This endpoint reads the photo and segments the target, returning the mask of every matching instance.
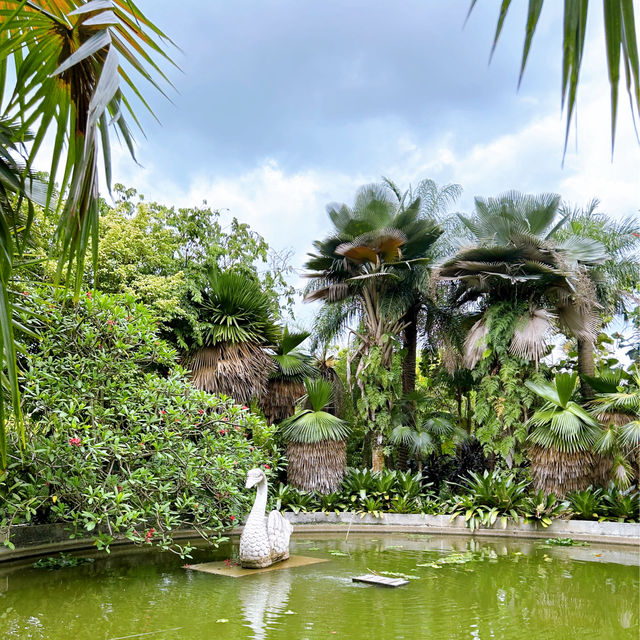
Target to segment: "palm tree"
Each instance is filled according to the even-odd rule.
[[[49,184],[43,202],[48,207],[54,203],[54,183],[59,165],[64,167],[60,191],[68,195],[60,211],[57,235],[59,254],[58,275],[70,274],[74,260],[76,267],[75,289],[79,293],[86,250],[91,238],[95,252],[98,218],[98,146],[102,146],[106,178],[111,179],[108,124],[113,123],[133,154],[132,137],[124,116],[126,111],[138,122],[126,93],[131,93],[148,106],[135,81],[137,75],[159,88],[154,76],[166,80],[154,58],[167,59],[166,36],[130,2],[85,2],[78,0],[7,0],[0,3],[0,91],[4,104],[0,113],[3,163],[11,165],[20,144],[30,140],[30,150],[24,154],[26,167],[20,167],[20,173],[2,172],[3,189],[30,199],[34,193],[25,179],[48,134],[53,141]],[[11,210],[5,198],[0,205],[0,252],[2,264],[2,290],[0,294],[0,335],[2,354],[2,388],[7,390],[16,423],[21,425],[15,357],[16,346],[11,325],[12,301],[7,292],[12,272],[14,250],[21,248],[8,233]],[[5,437],[5,404],[0,406],[0,464],[6,464]],[[128,62],[126,71],[119,63],[119,55]],[[24,242],[30,228],[28,224],[22,231]],[[36,129],[32,138],[27,133],[30,128]],[[128,89],[120,87],[120,77]],[[11,63],[14,71],[8,72]]]
[[[474,244],[460,249],[439,267],[436,274],[440,280],[453,282],[452,306],[465,311],[474,321],[465,339],[463,363],[473,369],[486,351],[491,329],[487,312],[496,304],[508,304],[517,310],[517,321],[512,328],[509,352],[527,360],[538,361],[546,352],[549,335],[554,332],[554,319],[567,331],[581,340],[593,343],[599,328],[598,303],[594,284],[588,268],[605,260],[605,247],[596,240],[569,235],[561,242],[555,239],[556,232],[568,221],[568,214],[560,215],[560,197],[554,194],[535,196],[509,192],[495,198],[476,198],[475,218],[458,217],[474,236]]]
[[[601,454],[613,457],[613,477],[617,484],[624,488],[628,487],[634,478],[638,481],[640,468],[640,370],[636,365],[629,374],[620,369],[605,370],[596,377],[588,377],[587,382],[596,392],[596,396],[591,402],[591,412],[604,426],[604,430],[595,446],[596,450]]]
[[[632,117],[636,111],[640,116],[640,66],[637,42],[633,0],[603,2],[603,12],[608,73],[611,91],[611,126],[612,154],[615,138],[621,58],[625,69],[626,83]],[[562,80],[562,103],[567,105],[565,148],[568,140],[569,129],[577,99],[580,67],[583,59],[589,1],[584,0],[580,2],[564,2],[564,10]],[[519,83],[522,79],[544,0],[529,0],[524,46],[520,71]],[[492,56],[502,32],[506,16],[510,7],[510,1],[503,1],[501,5],[499,17],[491,51]],[[470,14],[478,0],[471,0]]]
[[[442,446],[443,440],[457,438],[462,440],[467,434],[455,424],[454,418],[449,412],[435,411],[429,413],[414,426],[408,423],[396,426],[389,437],[394,444],[406,446],[410,457],[417,461],[418,470],[422,472],[423,457],[431,453],[442,455]]]
[[[589,276],[593,282],[597,300],[602,310],[599,316],[599,330],[602,325],[602,316],[612,316],[618,314],[628,318],[637,305],[640,286],[640,222],[636,215],[620,220],[613,220],[598,210],[599,200],[593,199],[585,208],[566,209],[564,214],[568,216],[568,222],[555,234],[558,240],[565,240],[574,236],[598,242],[605,248],[605,258],[598,263],[589,265]],[[586,379],[595,376],[594,343],[583,337],[577,339],[578,361],[578,368],[581,378],[582,395],[586,398],[593,398],[593,391]]]
[[[361,323],[361,330],[355,331],[359,344],[356,355],[359,359],[356,381],[364,395],[364,369],[367,365],[366,355],[376,350],[380,352],[380,367],[390,369],[394,346],[393,338],[401,335],[406,324],[405,315],[412,303],[406,289],[398,285],[409,270],[429,260],[430,249],[441,234],[439,226],[434,221],[420,217],[420,199],[416,198],[406,206],[401,206],[385,185],[368,185],[358,190],[354,206],[331,204],[327,209],[336,231],[326,239],[313,243],[317,253],[311,254],[306,264],[311,280],[305,300],[321,300],[338,312],[332,319],[333,326],[345,328],[353,320]],[[365,422],[369,425],[372,448],[372,465],[376,470],[384,465],[382,431],[376,427],[376,409],[369,408]]]
[[[418,263],[411,269],[402,272],[401,279],[394,287],[406,301],[407,309],[404,315],[404,326],[402,338],[403,346],[406,351],[402,364],[402,391],[405,395],[415,392],[417,351],[419,326],[427,323],[428,319],[422,316],[434,311],[436,306],[429,293],[430,265]],[[415,190],[410,186],[408,190],[402,192],[397,185],[385,177],[382,182],[394,195],[397,199],[400,210],[418,201],[419,220],[438,221],[445,218],[448,208],[462,195],[462,187],[457,184],[448,184],[440,188],[433,180],[425,179],[420,182]],[[429,253],[435,257],[435,246]]]
[[[192,303],[197,317],[190,322],[179,319],[173,327],[180,343],[185,349],[185,364],[191,370],[193,384],[201,390],[231,396],[238,402],[248,404],[254,399],[261,400],[266,393],[268,377],[276,368],[271,352],[280,338],[280,330],[273,315],[271,300],[256,281],[242,274],[214,270],[209,273],[207,286]]]
[[[297,347],[311,335],[307,332],[291,333],[286,326],[282,335],[279,339],[272,356],[275,363],[275,370],[270,374],[267,384],[267,389],[260,403],[262,409],[269,424],[278,423],[293,415],[296,403],[305,393],[304,382],[305,378],[310,377],[315,373],[310,356],[299,351]]]
[[[535,412],[528,422],[533,428],[527,438],[532,445],[530,449],[531,471],[534,485],[537,490],[543,490],[546,494],[553,493],[562,497],[570,491],[582,490],[593,484],[603,484],[611,468],[610,460],[596,455],[592,451],[602,430],[598,421],[572,399],[578,378],[577,374],[557,373],[553,384],[526,380],[525,385],[545,401],[543,407]]]
[[[330,382],[320,378],[311,379],[307,378],[304,384],[310,409],[304,409],[282,422],[279,428],[287,444],[287,482],[300,490],[315,491],[326,494],[333,492],[340,486],[346,470],[346,440],[349,430],[345,421],[323,410],[332,400],[332,390]]]

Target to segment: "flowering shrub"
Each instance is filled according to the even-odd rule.
[[[214,542],[225,528],[238,521],[249,508],[251,497],[243,488],[248,468],[278,466],[270,429],[263,420],[229,398],[210,395],[192,387],[177,360],[177,352],[157,337],[156,329],[145,309],[129,298],[95,294],[84,296],[76,307],[52,299],[45,303],[46,324],[40,328],[41,340],[31,345],[23,366],[26,370],[23,396],[29,436],[25,455],[12,455],[6,471],[0,471],[0,528],[10,528],[16,524],[61,522],[69,524],[72,536],[91,534],[99,548],[107,548],[117,535],[142,544],[152,544],[186,554],[190,547],[177,545],[172,536],[178,529],[193,529]]]

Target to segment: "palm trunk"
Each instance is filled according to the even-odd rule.
[[[417,303],[412,305],[405,315],[404,320],[407,324],[403,331],[403,341],[406,354],[402,364],[402,389],[404,395],[415,391],[416,379],[417,339],[417,324],[418,318],[419,306]]]
[[[588,399],[592,399],[594,396],[594,391],[583,378],[584,375],[591,376],[593,377],[595,373],[594,356],[594,346],[593,342],[588,340],[578,339],[577,341],[578,353],[578,369],[581,379],[581,390],[583,398]]]
[[[371,467],[374,472],[384,470],[385,466],[385,462],[383,444],[383,436],[382,432],[374,432],[372,439],[372,449],[371,454],[372,462]]]
[[[407,323],[403,331],[403,345],[406,353],[402,363],[402,392],[405,396],[415,391],[416,383],[417,339],[417,324],[419,308],[419,304],[413,304],[404,316],[404,322]],[[398,447],[398,468],[402,471],[408,470],[408,455],[409,453],[407,445],[401,443]],[[415,402],[412,401],[405,404],[408,420],[410,424],[415,425],[415,421],[416,407]]]

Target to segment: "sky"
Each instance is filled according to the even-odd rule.
[[[177,44],[166,51],[181,69],[165,68],[175,88],[168,90],[171,102],[149,88],[145,92],[160,122],[141,112],[146,138],[138,134],[137,165],[123,148],[114,147],[114,181],[136,188],[147,199],[182,207],[206,204],[250,224],[278,251],[293,249],[293,265],[300,269],[314,239],[322,238],[331,230],[325,208],[330,201],[351,203],[357,187],[387,176],[403,187],[428,177],[440,184],[459,183],[465,190],[454,210],[472,213],[474,196],[492,196],[513,188],[528,193],[555,192],[574,205],[585,205],[596,196],[604,212],[617,217],[637,215],[640,204],[640,154],[625,93],[620,101],[615,153],[611,159],[609,83],[607,79],[601,4],[591,6],[578,101],[577,126],[573,127],[563,165],[564,117],[561,107],[562,2],[545,3],[522,84],[517,87],[526,18],[526,2],[513,3],[491,63],[489,57],[500,4],[498,0],[479,2],[465,25],[469,0],[210,0],[206,2],[164,0],[139,0],[138,5]]]

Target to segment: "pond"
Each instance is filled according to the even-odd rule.
[[[183,568],[184,561],[172,554],[115,547],[110,557],[96,555],[93,563],[56,570],[36,569],[29,563],[0,565],[0,637],[4,639],[107,640],[140,638],[157,640],[242,639],[281,639],[346,638],[356,640],[436,638],[561,639],[586,638],[636,640],[639,634],[638,553],[626,546],[550,546],[543,541],[391,534],[342,534],[292,538],[292,554],[329,559],[325,563],[234,578],[203,573]],[[351,577],[372,571],[385,575],[409,575],[409,585],[393,589],[353,583]],[[231,559],[237,550],[237,540],[215,550],[199,549],[191,562]]]

